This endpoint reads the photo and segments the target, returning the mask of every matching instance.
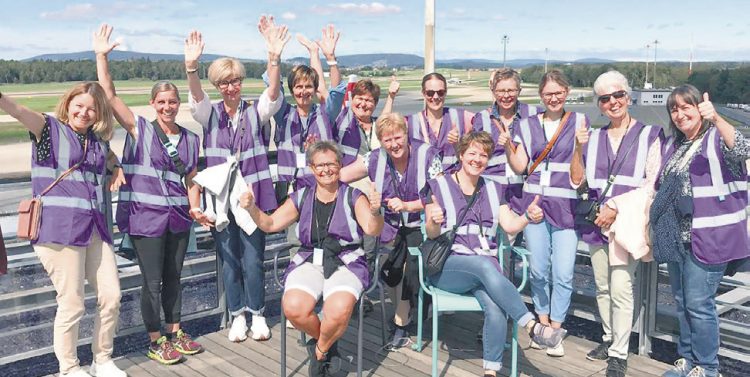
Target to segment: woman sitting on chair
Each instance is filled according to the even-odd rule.
[[[563,329],[554,329],[535,321],[533,314],[528,311],[515,287],[504,275],[498,260],[496,235],[498,223],[508,234],[516,234],[531,222],[538,223],[543,219],[543,214],[537,203],[538,197],[529,205],[524,215],[518,216],[503,201],[502,188],[495,182],[481,177],[495,146],[495,141],[488,133],[475,131],[463,136],[455,147],[461,168],[455,173],[430,180],[421,194],[426,204],[426,234],[431,240],[458,225],[451,255],[447,259],[441,272],[429,277],[434,286],[449,292],[459,294],[471,293],[477,298],[485,313],[483,333],[483,354],[484,376],[494,377],[501,368],[507,328],[508,315],[528,331],[530,336],[535,342],[551,347],[559,346],[567,331]],[[460,224],[456,224],[464,211],[468,211]]]
[[[302,246],[287,268],[282,306],[285,314],[295,327],[313,338],[307,343],[310,357],[309,376],[325,376],[331,357],[337,353],[335,343],[344,333],[358,298],[369,285],[370,279],[365,253],[361,246],[363,234],[374,236],[380,234],[383,228],[383,218],[380,211],[381,195],[372,187],[369,200],[358,190],[340,182],[341,155],[334,143],[327,141],[319,141],[311,145],[306,152],[306,158],[316,180],[316,184],[293,192],[283,205],[270,215],[266,215],[257,207],[251,190],[241,196],[241,206],[247,210],[260,229],[267,233],[282,231],[299,219],[297,231]],[[315,311],[315,304],[323,296],[323,320],[319,319]]]

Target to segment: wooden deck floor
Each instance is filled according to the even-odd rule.
[[[143,352],[133,353],[114,361],[132,377],[163,377],[275,376],[279,375],[280,359],[280,325],[277,318],[271,320],[272,338],[264,342],[257,342],[250,339],[241,343],[230,343],[226,337],[226,330],[201,336],[196,339],[204,346],[206,352],[188,357],[181,364],[164,366],[148,359]],[[439,370],[442,376],[477,376],[482,374],[481,345],[475,339],[481,325],[481,313],[458,313],[440,317],[440,359]],[[431,368],[431,346],[428,339],[421,354],[406,347],[396,352],[385,352],[380,345],[379,315],[377,310],[365,317],[364,376],[405,377],[429,376]],[[519,364],[522,376],[549,376],[560,377],[605,376],[606,362],[594,362],[586,359],[585,354],[597,345],[590,341],[570,336],[564,342],[566,356],[559,358],[548,357],[545,352],[528,348],[528,337],[522,334],[520,342]],[[299,332],[291,329],[287,334],[287,372],[289,376],[307,376],[307,352],[297,343]],[[356,314],[347,332],[339,343],[340,352],[344,358],[349,360],[335,376],[356,376]],[[669,366],[665,364],[642,356],[630,355],[628,376],[660,376]],[[510,352],[506,352],[504,365],[510,365]],[[507,376],[510,370],[504,369],[501,373]]]

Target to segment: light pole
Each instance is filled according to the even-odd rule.
[[[435,71],[435,0],[425,0],[425,44],[424,67],[424,72],[426,75]]]
[[[656,81],[657,77],[656,72],[657,46],[659,42],[660,41],[656,40],[653,42],[654,46],[654,54],[653,73],[653,87],[658,89]]]
[[[646,68],[645,75],[644,88],[645,90],[648,83],[648,63],[650,48],[650,44],[647,44],[646,47],[646,59],[645,57]]]
[[[507,67],[506,66],[506,52],[508,40],[509,39],[508,35],[503,35],[502,39],[503,47],[503,68]]]
[[[544,72],[547,73],[548,69],[548,57],[549,49],[547,48],[545,48],[545,61]]]

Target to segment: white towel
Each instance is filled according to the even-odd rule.
[[[237,162],[234,156],[228,156],[227,162],[207,168],[200,172],[194,177],[193,182],[203,187],[205,192],[213,197],[206,200],[206,208],[204,212],[208,218],[214,221],[217,231],[223,231],[229,223],[228,214],[230,210],[234,215],[237,223],[248,235],[253,233],[257,227],[250,216],[248,212],[239,206],[239,198],[242,193],[247,191],[247,187],[239,169]],[[235,178],[233,187],[228,187],[233,173]],[[214,207],[214,200],[216,204]]]

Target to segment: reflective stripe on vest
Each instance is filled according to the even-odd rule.
[[[636,188],[641,186],[645,179],[645,168],[648,152],[650,148],[649,142],[650,130],[651,125],[644,125],[645,129],[639,135],[637,148],[630,151],[630,157],[635,152],[636,158],[633,176],[629,176],[618,174],[615,178],[613,185],[626,186]],[[602,190],[606,187],[608,178],[596,178],[595,174],[598,163],[599,151],[599,143],[602,137],[601,134],[605,134],[604,137],[605,142],[609,142],[605,130],[600,129],[596,129],[591,131],[587,149],[586,174],[586,179],[588,184],[591,189],[598,189]],[[629,147],[622,144],[625,138],[624,134],[620,147]]]

